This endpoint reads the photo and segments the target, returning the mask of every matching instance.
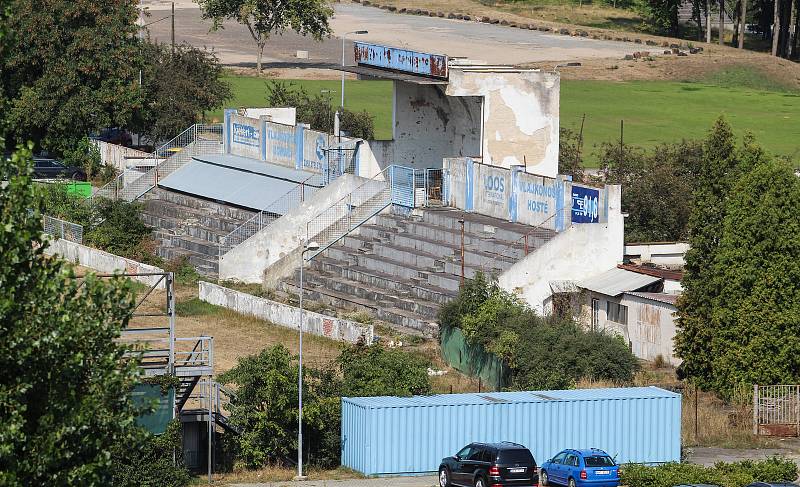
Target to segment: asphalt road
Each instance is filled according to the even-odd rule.
[[[321,42],[289,32],[272,37],[265,50],[264,62],[273,64],[298,62],[296,52],[303,49],[309,52],[309,63],[341,63],[341,39],[335,36],[355,30],[368,30],[369,34],[357,36],[359,40],[408,48],[413,50],[439,53],[499,64],[518,64],[545,61],[568,61],[592,58],[620,58],[641,48],[636,44],[567,36],[459,20],[396,14],[383,10],[351,3],[335,3],[335,16],[331,20],[334,37]],[[199,8],[189,0],[177,0],[175,14],[175,41],[213,49],[224,65],[252,66],[256,59],[256,47],[247,28],[231,21],[225,22],[223,29],[210,33],[211,21],[203,19]],[[162,0],[143,0],[142,4],[152,12],[145,22],[151,38],[161,42],[170,42],[171,21],[168,17],[170,2]],[[352,49],[347,43],[346,54],[352,63]]]
[[[291,481],[285,482],[231,484],[231,487],[341,487],[438,487],[437,476],[412,476],[410,477],[391,477],[367,479],[333,480],[309,481],[300,483]]]

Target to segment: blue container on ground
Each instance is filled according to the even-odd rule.
[[[526,445],[539,464],[566,448],[598,448],[606,451],[620,463],[660,463],[680,461],[681,409],[681,395],[653,387],[549,391],[496,392],[403,397],[342,398],[342,464],[367,475],[418,474],[436,471],[442,458],[453,454],[470,442],[489,442],[510,441]]]

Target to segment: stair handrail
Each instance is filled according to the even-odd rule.
[[[344,216],[333,219],[328,224],[316,231],[311,230],[313,225],[331,212],[338,213],[342,206],[347,209],[348,228],[342,235],[338,235],[329,241],[317,242],[320,248],[307,258],[312,258],[322,252],[361,225],[363,221],[358,223],[353,227],[351,218],[353,209],[359,208],[369,200],[387,191],[387,197],[375,207],[380,207],[377,211],[368,216],[366,220],[392,203],[391,177],[387,178],[394,169],[396,165],[390,165],[326,208],[320,211],[306,223],[306,243],[310,241],[326,230],[342,220]],[[374,194],[359,202],[357,206],[353,204],[353,195],[368,186],[373,186],[376,182],[384,183],[385,187],[381,188]]]
[[[518,249],[520,245],[523,247],[524,254],[523,259],[529,255],[529,248],[528,241],[531,236],[535,236],[540,237],[544,240],[550,240],[558,233],[564,230],[571,225],[570,218],[565,218],[564,222],[570,222],[562,229],[549,229],[544,227],[547,225],[559,215],[566,216],[571,215],[571,208],[563,208],[556,211],[534,226],[531,230],[509,244],[503,252],[495,254],[491,259],[484,262],[479,269],[484,275],[488,275],[487,269],[491,269],[490,264],[495,264],[499,258],[514,258],[511,254],[511,249]],[[547,232],[546,234],[534,235],[534,234]]]
[[[224,236],[219,239],[218,246],[218,256],[220,260],[226,254],[247,240],[254,235],[271,226],[281,216],[273,217],[270,215],[281,215],[300,206],[304,201],[305,186],[311,184],[308,182],[314,178],[319,178],[321,185],[323,181],[321,174],[314,174],[299,183],[289,191],[262,209],[252,217]],[[298,198],[293,194],[299,191],[299,200],[297,205],[292,206],[291,203],[294,198]],[[231,244],[230,240],[235,236],[243,233],[244,237],[238,238],[236,243]],[[256,221],[258,222],[258,229],[250,233],[247,228],[253,226]],[[270,218],[265,224],[265,215]]]

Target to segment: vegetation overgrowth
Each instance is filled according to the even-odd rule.
[[[794,481],[797,477],[797,466],[795,462],[778,456],[759,461],[753,461],[749,460],[729,463],[720,462],[711,467],[686,463],[669,463],[657,466],[633,465],[626,465],[622,468],[621,479],[621,484],[630,487],[672,487],[678,485],[716,485],[722,487],[743,487],[753,482],[785,483]]]

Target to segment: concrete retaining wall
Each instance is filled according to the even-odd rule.
[[[345,174],[317,192],[297,208],[290,211],[224,255],[220,261],[219,275],[221,280],[232,279],[247,283],[262,283],[266,269],[294,250],[300,247],[300,239],[306,237],[306,225],[312,218],[331,206],[367,180],[356,176]]]
[[[199,298],[203,301],[230,309],[238,313],[253,316],[273,323],[280,326],[297,329],[300,321],[300,310],[296,307],[258,297],[210,283],[202,281],[199,284]],[[368,344],[372,343],[374,332],[372,326],[341,319],[313,312],[304,311],[304,323],[303,330],[308,333],[350,343],[355,343],[361,340]]]
[[[90,268],[103,273],[109,273],[120,272],[126,274],[164,272],[163,269],[126,258],[63,239],[51,240],[50,245],[44,251],[49,255],[57,255],[66,260],[79,265]],[[142,276],[132,278],[145,284],[152,285],[159,280],[161,276]],[[162,280],[156,288],[165,289],[165,282]]]
[[[98,140],[91,141],[99,150],[102,164],[109,164],[121,171],[127,168],[129,158],[138,160],[151,158],[151,154],[142,151]]]

